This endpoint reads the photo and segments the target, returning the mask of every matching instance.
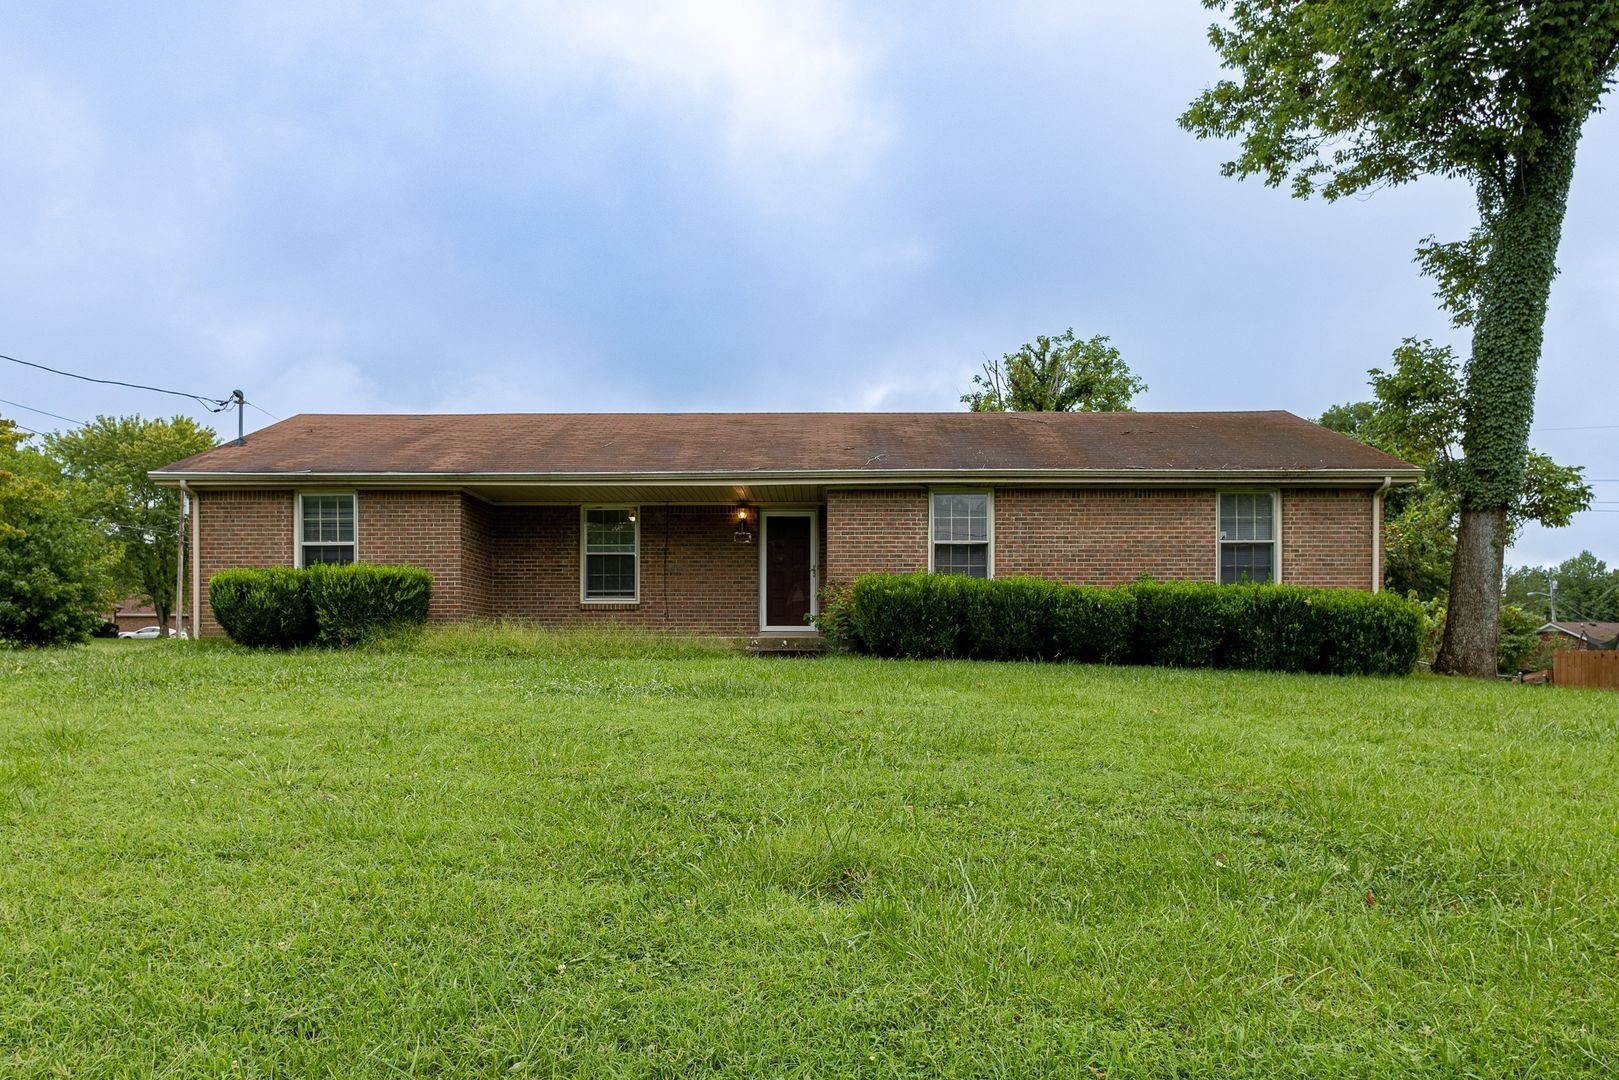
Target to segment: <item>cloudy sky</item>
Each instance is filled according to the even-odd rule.
[[[603,2],[387,5],[281,1],[250,8],[220,3],[6,5],[0,25],[0,352],[70,370],[222,396],[237,386],[266,411],[952,409],[982,359],[1063,327],[1111,336],[1152,389],[1137,405],[1151,409],[1287,409],[1306,416],[1365,395],[1365,374],[1408,334],[1467,344],[1438,312],[1410,257],[1421,236],[1460,237],[1471,223],[1468,191],[1438,180],[1330,206],[1218,176],[1227,147],[1195,141],[1174,125],[1183,106],[1218,75],[1197,3],[904,5]],[[1554,292],[1533,442],[1561,460],[1588,465],[1601,501],[1569,530],[1527,533],[1511,561],[1553,561],[1586,546],[1619,563],[1619,464],[1613,429],[1619,322],[1619,116],[1600,115],[1587,127]],[[185,403],[0,365],[0,398],[68,416],[169,411]],[[3,404],[0,410],[41,431],[60,421]]]

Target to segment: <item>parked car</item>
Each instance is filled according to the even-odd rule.
[[[162,637],[162,628],[156,624],[131,631],[125,631],[118,634],[119,639],[150,639]],[[188,637],[185,631],[181,630],[178,635],[182,640]]]

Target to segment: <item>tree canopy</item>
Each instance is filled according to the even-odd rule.
[[[973,412],[1094,411],[1130,411],[1134,396],[1147,390],[1146,384],[1135,375],[1107,336],[1098,335],[1080,341],[1071,328],[1056,336],[1040,336],[997,361],[986,362],[981,373],[972,378],[975,389],[960,398]]]
[[[1429,601],[1446,595],[1454,557],[1459,503],[1457,492],[1448,484],[1461,453],[1462,423],[1455,406],[1461,383],[1457,360],[1451,347],[1409,338],[1395,349],[1389,369],[1373,368],[1368,373],[1374,399],[1335,406],[1322,413],[1319,423],[1425,468],[1428,472],[1420,484],[1389,492],[1385,506],[1388,587]],[[1534,522],[1550,527],[1567,526],[1574,514],[1589,507],[1594,492],[1583,479],[1583,467],[1559,465],[1546,455],[1531,450],[1522,486],[1509,510],[1509,526],[1514,533],[1525,523]]]
[[[47,481],[53,466],[36,451],[26,446],[14,423],[0,417],[0,646],[37,646],[72,643],[84,640],[99,622],[99,611],[110,596],[112,552],[94,525],[81,519],[65,493]]]
[[[175,600],[179,492],[154,485],[147,472],[214,446],[216,433],[186,416],[148,420],[137,415],[122,417],[100,416],[90,425],[45,437],[45,452],[58,463],[69,486],[69,495],[83,515],[98,523],[120,552],[114,573],[116,584],[125,594],[150,598],[165,633]]]
[[[1558,618],[1562,620],[1619,622],[1619,568],[1610,569],[1606,562],[1586,549],[1554,566],[1524,566],[1511,569],[1506,576],[1503,600],[1533,613],[1543,622],[1550,619],[1550,580],[1556,580]]]

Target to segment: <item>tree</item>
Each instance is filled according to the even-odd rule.
[[[108,598],[109,575],[112,553],[94,526],[78,518],[65,494],[41,478],[49,474],[49,465],[34,451],[24,447],[14,423],[0,417],[0,645],[39,646],[82,642],[99,623],[99,612]]]
[[[1452,348],[1408,337],[1393,353],[1391,368],[1368,371],[1374,399],[1335,406],[1323,413],[1320,423],[1427,469],[1420,483],[1388,492],[1385,503],[1387,576],[1389,588],[1427,600],[1447,597],[1457,543],[1458,494],[1446,484],[1460,455],[1463,422],[1454,407],[1463,383]],[[1560,466],[1545,455],[1532,450],[1522,485],[1508,511],[1509,537],[1530,520],[1549,527],[1565,527],[1576,513],[1589,507],[1593,494],[1579,466]]]
[[[1135,395],[1146,391],[1146,384],[1134,375],[1108,337],[1102,335],[1079,341],[1071,328],[1056,337],[1040,336],[1014,353],[1005,354],[1000,361],[985,362],[982,373],[973,377],[975,389],[960,398],[973,412],[1092,411],[1129,411]]]
[[[177,544],[178,492],[155,486],[147,472],[210,448],[216,444],[215,432],[182,415],[168,420],[102,416],[83,428],[45,436],[46,452],[57,461],[73,487],[73,498],[84,514],[98,522],[120,551],[115,582],[126,593],[149,597],[166,636],[175,602]]]
[[[1198,137],[1241,138],[1241,153],[1222,167],[1228,177],[1260,176],[1270,187],[1288,183],[1296,198],[1318,193],[1331,200],[1432,175],[1466,179],[1477,197],[1480,223],[1466,240],[1444,244],[1430,238],[1419,247],[1418,262],[1437,279],[1440,300],[1473,334],[1462,397],[1462,451],[1446,487],[1456,492],[1460,511],[1448,619],[1435,670],[1493,678],[1499,598],[1510,511],[1523,486],[1545,314],[1581,127],[1611,86],[1619,59],[1619,0],[1530,0],[1516,5],[1485,0],[1315,0],[1203,0],[1229,18],[1210,30],[1210,41],[1238,79],[1223,79],[1196,99],[1179,121]]]
[[[1560,619],[1579,621],[1619,621],[1619,569],[1610,570],[1605,562],[1587,550],[1552,567],[1517,567],[1507,572],[1503,596],[1504,603],[1516,605],[1532,613],[1542,622],[1550,620],[1550,580],[1557,581],[1557,614]]]

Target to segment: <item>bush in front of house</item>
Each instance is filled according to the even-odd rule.
[[[321,565],[305,569],[282,567],[230,569],[214,574],[208,582],[209,601],[217,620],[233,641],[247,646],[286,648],[311,644],[342,646],[357,644],[389,628],[425,623],[433,579],[428,571],[416,567],[352,564],[343,566]]]
[[[347,565],[317,565],[305,570],[316,625],[315,644],[341,647],[357,644],[381,632],[405,625],[420,625],[426,621],[433,578],[429,572],[418,567],[355,563]]]
[[[208,599],[216,619],[232,640],[245,646],[287,648],[312,643],[316,632],[314,613],[310,598],[307,573],[288,567],[225,569],[213,575],[208,581]]]
[[[847,591],[847,611],[839,615],[855,631],[849,640],[877,655],[914,658],[1042,659],[1345,674],[1408,674],[1421,648],[1423,617],[1415,604],[1392,595],[1280,585],[1237,585],[1146,581],[1123,587],[1070,586],[1032,578],[984,579],[921,573],[861,576]]]

